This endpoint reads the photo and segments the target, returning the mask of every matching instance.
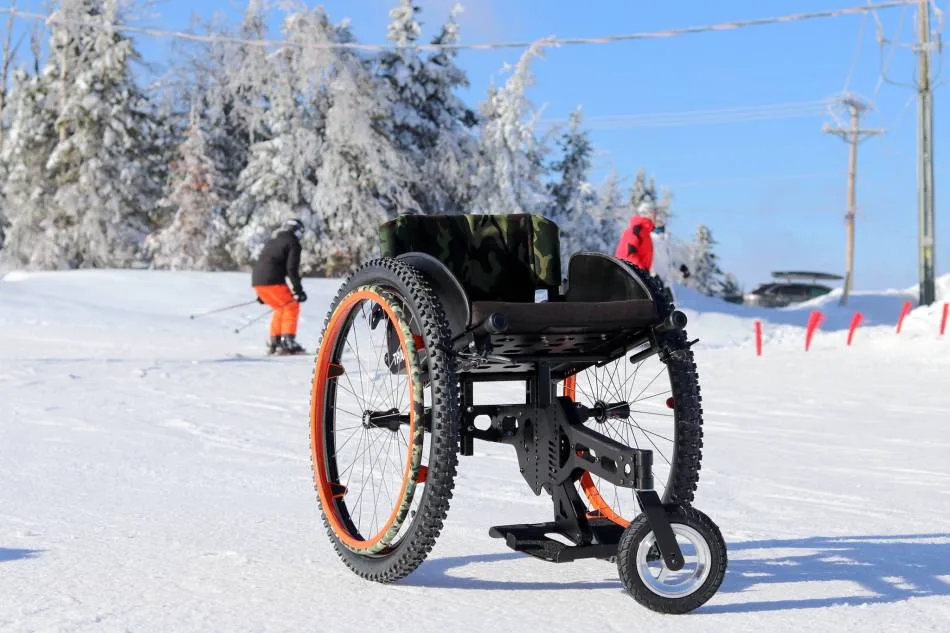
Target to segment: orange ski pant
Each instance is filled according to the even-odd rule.
[[[285,335],[296,335],[300,308],[300,304],[295,300],[289,288],[284,283],[274,285],[258,286],[254,287],[261,300],[267,305],[274,309],[270,325],[270,337]]]

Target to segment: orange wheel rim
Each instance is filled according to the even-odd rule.
[[[607,519],[625,528],[629,526],[630,521],[619,515],[605,500],[596,486],[590,473],[585,471],[579,481],[582,491],[586,497],[594,514]],[[576,400],[576,375],[570,375],[563,382],[563,395],[574,401]]]
[[[630,522],[618,514],[613,509],[603,498],[596,486],[590,473],[585,471],[579,481],[582,490],[589,502],[594,515],[605,518],[625,528],[629,526]]]
[[[405,519],[417,482],[421,459],[421,450],[415,450],[417,427],[417,415],[421,400],[416,393],[417,387],[413,381],[412,367],[417,366],[416,345],[408,345],[405,321],[384,295],[378,289],[362,287],[344,297],[330,316],[316,362],[311,401],[311,455],[317,492],[328,523],[341,543],[352,550],[367,553],[376,553],[389,546]],[[340,516],[337,504],[342,495],[333,488],[341,484],[330,481],[327,461],[325,425],[327,381],[331,379],[331,368],[339,367],[332,361],[340,333],[346,324],[353,307],[362,301],[372,301],[381,306],[395,328],[407,370],[407,381],[410,400],[409,407],[409,454],[394,507],[380,529],[371,537],[364,539],[354,537]]]

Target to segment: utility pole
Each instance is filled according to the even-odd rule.
[[[919,38],[917,48],[919,67],[918,98],[918,219],[919,305],[931,305],[935,300],[935,264],[934,260],[935,240],[935,205],[933,155],[933,128],[932,89],[930,71],[930,58],[932,47],[930,21],[930,0],[920,0],[918,16]]]
[[[850,127],[832,127],[826,124],[823,129],[824,132],[836,135],[847,141],[850,145],[848,177],[848,195],[846,219],[846,271],[843,291],[839,305],[846,305],[853,283],[856,199],[857,147],[860,142],[868,137],[883,133],[884,129],[860,129],[860,116],[867,110],[867,106],[856,98],[851,96],[845,96],[838,102],[847,107],[850,115]]]

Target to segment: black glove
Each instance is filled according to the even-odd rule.
[[[256,299],[257,303],[264,305],[265,302],[264,302],[260,296],[259,295]]]
[[[293,293],[293,297],[297,302],[302,303],[307,300],[307,295],[301,288]]]

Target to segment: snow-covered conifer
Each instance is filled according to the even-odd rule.
[[[267,99],[270,79],[274,78],[272,65],[268,57],[272,51],[261,46],[243,43],[238,43],[225,48],[223,52],[226,62],[227,73],[220,85],[224,92],[217,101],[228,108],[228,114],[232,124],[244,129],[248,143],[256,142],[260,137],[268,104]],[[269,36],[263,0],[248,0],[238,35],[240,40],[248,41],[265,40]]]
[[[579,108],[571,114],[568,128],[559,141],[560,159],[551,165],[555,178],[548,186],[550,203],[546,216],[560,227],[562,269],[567,270],[568,258],[577,251],[600,250],[599,228],[592,212],[597,203],[596,192],[588,180],[591,167],[593,150],[587,131],[582,128],[582,115]]]
[[[328,265],[328,273],[337,274],[344,272],[370,256],[376,248],[378,224],[400,213],[419,211],[412,194],[412,184],[418,176],[413,173],[413,164],[391,140],[387,123],[393,100],[389,85],[375,78],[361,58],[348,49],[335,49],[333,59],[324,54],[315,58],[315,66],[330,64],[324,71],[329,89],[329,106],[325,121],[325,144],[316,178],[318,184],[315,206],[324,230],[316,252]],[[322,35],[325,40],[352,41],[352,36],[345,23]]]
[[[721,292],[723,281],[723,272],[719,266],[718,257],[714,250],[716,243],[712,236],[711,230],[706,225],[698,225],[692,252],[692,265],[690,269],[689,286],[701,293],[710,296],[718,296]]]
[[[313,272],[321,267],[314,249],[319,225],[313,212],[316,190],[315,172],[319,165],[322,146],[322,117],[303,105],[307,102],[309,82],[301,67],[301,57],[306,54],[300,46],[288,45],[270,58],[270,78],[265,95],[269,106],[263,117],[262,126],[263,134],[251,145],[249,161],[239,178],[237,186],[238,196],[230,206],[228,217],[237,234],[229,249],[236,262],[244,266],[254,260],[272,234],[287,218],[299,218],[307,228],[304,238],[301,265],[302,272]],[[313,41],[314,30],[322,31],[320,24],[322,10],[302,10],[286,17],[283,36],[292,42]]]
[[[456,92],[461,88],[470,86],[466,74],[456,63],[457,49],[442,48],[426,59],[424,70],[427,96],[422,109],[423,119],[430,122],[436,131],[434,146],[426,146],[426,163],[423,170],[425,182],[430,184],[426,212],[460,213],[469,212],[473,198],[472,177],[478,163],[478,142],[474,132],[479,120],[478,115],[462,101]],[[432,42],[439,45],[451,45],[459,42],[459,25],[457,19],[462,10],[461,4],[456,4],[451,11],[449,18]]]
[[[230,259],[225,249],[229,235],[229,227],[225,220],[220,182],[223,178],[214,160],[210,155],[206,132],[202,128],[198,106],[192,109],[191,123],[186,133],[184,142],[179,146],[176,160],[172,163],[166,197],[159,203],[174,210],[171,223],[149,236],[146,243],[154,267],[178,270],[218,270],[230,267]]]
[[[624,200],[619,178],[616,172],[610,172],[598,189],[596,202],[590,211],[595,223],[593,234],[594,243],[589,247],[593,250],[613,255],[622,233],[626,227],[630,216],[629,209]]]
[[[51,93],[59,99],[56,127],[60,136],[46,166],[57,188],[47,212],[46,222],[57,227],[56,244],[60,263],[71,268],[85,267],[128,266],[139,260],[141,243],[150,230],[164,177],[164,155],[157,123],[148,100],[133,78],[130,66],[138,57],[131,40],[114,30],[118,17],[118,0],[75,0],[71,2],[63,0],[63,10],[68,16],[95,23],[95,27],[76,27],[74,22],[53,25],[54,60],[57,46],[80,51],[79,55],[67,54],[65,65],[58,68],[58,79]]]
[[[30,77],[22,70],[16,70],[10,110],[11,123],[4,146],[2,161],[7,171],[4,187],[5,219],[6,226],[3,249],[0,253],[4,266],[42,269],[61,268],[66,266],[58,244],[58,227],[49,212],[55,188],[46,166],[57,140],[55,125],[56,111],[49,103],[51,82],[47,75]]]
[[[534,79],[530,69],[530,62],[541,55],[544,39],[531,45],[521,57],[504,86],[500,88],[490,88],[487,101],[482,106],[484,120],[481,131],[479,164],[475,177],[474,213],[537,213],[545,208],[547,201],[546,191],[541,181],[544,170],[542,161],[545,150],[534,133],[536,113],[526,94]]]

